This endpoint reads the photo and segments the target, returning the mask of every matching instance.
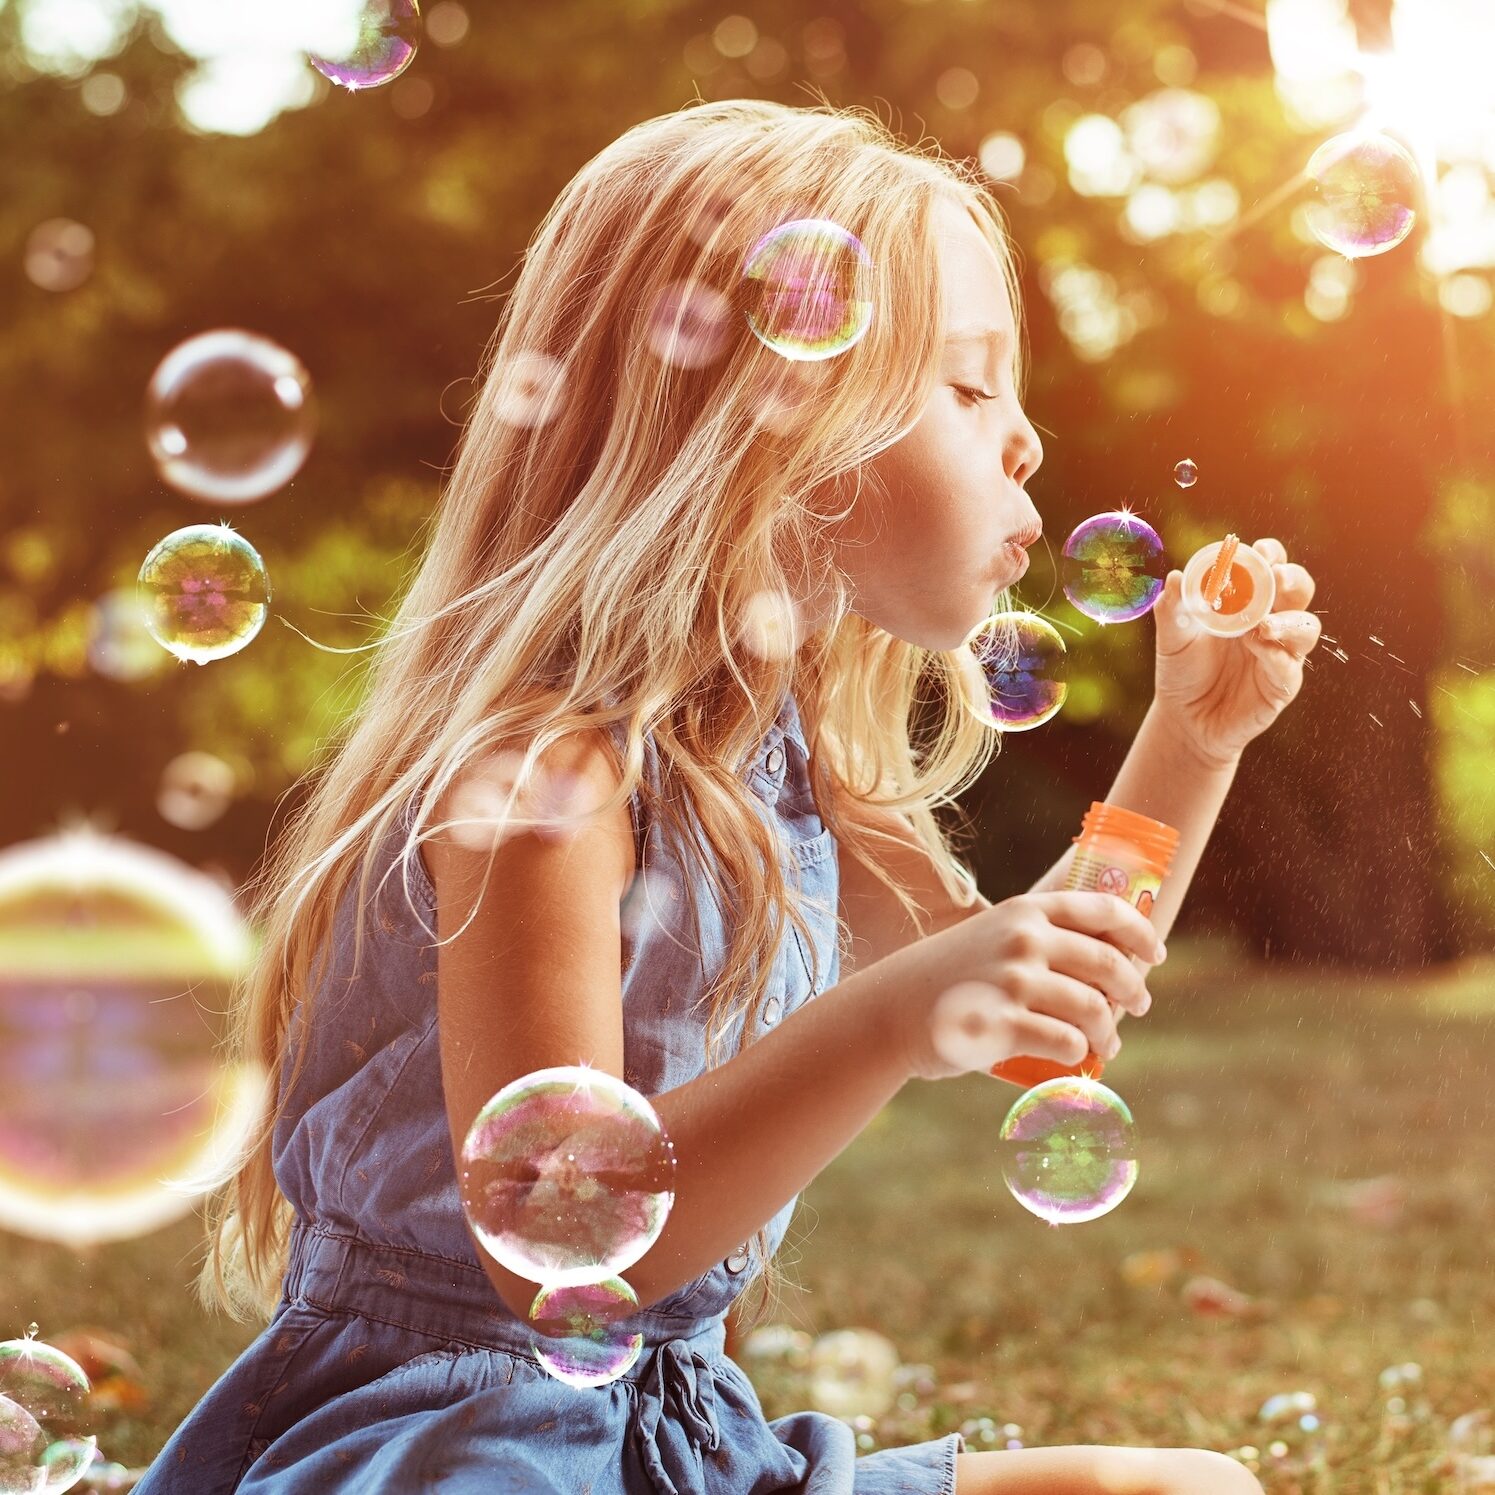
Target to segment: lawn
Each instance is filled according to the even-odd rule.
[[[1153,984],[1152,1014],[1123,1023],[1124,1050],[1104,1077],[1129,1102],[1138,1124],[1140,1180],[1112,1215],[1079,1226],[1051,1227],[1022,1210],[1002,1182],[994,1135],[1017,1090],[986,1078],[912,1084],[806,1192],[780,1259],[796,1285],[769,1318],[810,1333],[864,1326],[890,1337],[904,1362],[930,1367],[861,1441],[876,1448],[967,1427],[969,1446],[1113,1443],[1259,1449],[1268,1490],[1399,1495],[1457,1488],[1442,1455],[1449,1421],[1495,1401],[1495,1103],[1486,1060],[1495,1034],[1495,961],[1414,976],[1251,965],[1226,948],[1178,939]],[[254,1331],[200,1314],[188,1293],[198,1241],[193,1220],[81,1258],[57,1248],[0,1236],[0,1331],[19,1334],[33,1318],[46,1336],[84,1323],[123,1337],[141,1364],[149,1405],[100,1418],[96,1431],[109,1458],[142,1465]],[[1325,1457],[1304,1475],[1273,1469],[1258,1411],[1269,1396],[1300,1390],[1315,1395]],[[788,1360],[745,1357],[771,1417],[809,1405],[801,1373]],[[1244,1315],[1200,1312],[1182,1290],[1198,1277],[1216,1278],[1252,1300]],[[1394,1175],[1405,1194],[1386,1216],[1345,1204],[1342,1186]],[[1422,1366],[1423,1386],[1390,1414],[1380,1372],[1409,1361]]]

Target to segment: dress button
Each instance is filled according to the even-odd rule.
[[[777,774],[784,761],[784,754],[782,748],[776,745],[767,754],[765,762],[765,769],[771,775]]]
[[[741,1273],[747,1266],[750,1260],[748,1243],[744,1242],[726,1258],[725,1264],[728,1270],[734,1274]]]
[[[782,1010],[782,1004],[778,996],[770,996],[765,1003],[762,1014],[762,1021],[767,1026],[773,1026],[779,1020]]]

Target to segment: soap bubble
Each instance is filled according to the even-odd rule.
[[[1305,173],[1316,185],[1316,198],[1307,205],[1306,217],[1311,232],[1328,248],[1353,259],[1384,253],[1404,241],[1415,223],[1418,171],[1411,155],[1386,134],[1351,132],[1326,140],[1311,156]]]
[[[958,657],[967,672],[967,703],[986,724],[1007,732],[1033,729],[1057,714],[1066,696],[1066,649],[1062,638],[1052,625],[1034,613],[1017,611],[993,614],[972,634]],[[966,667],[967,656],[974,661],[975,668]]]
[[[1258,1421],[1269,1437],[1266,1447],[1266,1468],[1281,1474],[1302,1474],[1323,1456],[1325,1443],[1323,1425],[1317,1412],[1315,1395],[1307,1390],[1277,1394],[1267,1399],[1258,1413]]]
[[[189,1213],[206,1176],[234,1157],[261,1107],[263,1079],[258,1066],[224,1063],[218,1047],[226,995],[253,951],[249,932],[229,895],[210,878],[162,852],[122,839],[77,829],[0,850],[0,1228],[76,1247],[142,1235]]]
[[[1006,1007],[999,989],[984,981],[960,981],[942,993],[930,1011],[931,1044],[937,1055],[949,1065],[968,1071],[988,1071],[1002,1057],[997,1051],[1002,1041],[1010,1037],[1010,1026]]]
[[[1198,468],[1196,463],[1191,459],[1186,458],[1179,461],[1175,466],[1173,472],[1175,482],[1180,488],[1185,489],[1192,487],[1196,482],[1198,477]]]
[[[496,418],[504,424],[522,428],[538,427],[549,423],[563,408],[567,398],[566,369],[561,360],[549,354],[531,350],[519,352],[494,368],[488,386],[488,393]]]
[[[147,392],[147,442],[162,479],[188,496],[216,503],[241,504],[256,501],[281,488],[297,474],[311,448],[317,418],[307,371],[294,355],[267,338],[240,329],[222,329],[194,336],[171,351],[154,372]]]
[[[503,1088],[479,1112],[463,1141],[461,1181],[462,1204],[479,1242],[502,1265],[525,1279],[553,1287],[590,1283],[618,1274],[641,1258],[661,1233],[673,1205],[674,1151],[649,1100],[610,1074],[583,1066],[559,1066],[526,1074]]]
[[[1135,620],[1151,610],[1163,590],[1167,570],[1161,538],[1147,522],[1124,510],[1096,514],[1075,528],[1063,546],[1061,567],[1063,590],[1070,601],[1082,614],[1106,624]]]
[[[215,755],[200,751],[189,751],[175,757],[164,768],[156,802],[158,812],[167,822],[181,829],[198,830],[205,829],[219,819],[230,805],[237,787],[237,776],[233,768]]]
[[[763,344],[791,361],[827,360],[848,350],[865,335],[872,318],[871,282],[872,262],[860,240],[839,225],[825,219],[798,219],[784,223],[763,236],[747,253],[743,273],[748,325]]]
[[[594,1283],[544,1287],[534,1299],[527,1318],[539,1332],[533,1347],[540,1364],[553,1376],[571,1386],[582,1388],[604,1385],[622,1375],[635,1363],[643,1344],[644,1334],[620,1329],[616,1324],[638,1310],[638,1297],[622,1278],[610,1277]]]
[[[146,627],[159,644],[178,659],[203,664],[235,654],[257,636],[268,614],[270,587],[261,558],[248,542],[226,525],[201,524],[178,529],[159,542],[144,559],[138,579]]]
[[[307,57],[313,67],[334,83],[353,91],[385,85],[401,75],[414,59],[420,41],[420,12],[417,0],[353,0],[335,44]]]
[[[124,1466],[105,1464],[98,1452],[96,1436],[90,1435],[86,1437],[64,1437],[50,1442],[40,1460],[44,1476],[38,1495],[58,1495],[76,1485],[86,1474],[90,1475],[92,1489],[122,1489],[126,1487],[122,1479],[113,1484],[107,1483],[112,1471]]]
[[[44,1477],[42,1473],[42,1459],[47,1446],[47,1437],[36,1419],[10,1399],[0,1395],[0,1495],[29,1495],[36,1490]]]
[[[895,1374],[900,1363],[896,1347],[884,1336],[868,1329],[846,1329],[820,1335],[811,1347],[809,1358],[809,1397],[815,1409],[843,1418],[882,1416],[893,1406],[896,1396]]]
[[[75,289],[88,279],[93,270],[94,234],[84,225],[68,218],[45,220],[34,228],[27,239],[24,260],[25,272],[34,285],[51,292],[62,293]]]
[[[90,1380],[77,1362],[59,1350],[35,1338],[36,1326],[31,1325],[25,1338],[0,1341],[0,1394],[27,1412],[46,1428],[75,1428],[83,1418],[91,1388]]]
[[[124,587],[105,592],[90,608],[87,653],[89,663],[97,673],[116,680],[130,682],[147,678],[167,667],[161,649],[146,628],[137,587]]]
[[[649,347],[662,362],[685,369],[699,369],[719,360],[729,344],[732,335],[731,306],[724,294],[699,281],[687,279],[672,282],[661,290],[651,310],[647,335]]]
[[[1053,1225],[1084,1222],[1114,1210],[1130,1192],[1138,1176],[1132,1114],[1122,1098],[1097,1080],[1067,1075],[1046,1080],[1026,1091],[1014,1104],[1000,1128],[1004,1177],[1013,1196],[1035,1215]]]

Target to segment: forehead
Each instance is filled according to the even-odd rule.
[[[981,337],[989,330],[995,330],[1003,342],[1012,340],[1013,318],[1003,269],[991,245],[966,209],[942,198],[936,210],[934,226],[943,290],[944,331],[949,338]]]

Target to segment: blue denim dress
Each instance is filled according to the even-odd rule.
[[[292,1027],[292,1041],[311,1044],[296,1090],[273,1138],[276,1179],[296,1212],[282,1297],[269,1324],[198,1403],[136,1487],[136,1495],[500,1495],[896,1495],[952,1495],[960,1434],[858,1456],[850,1424],[814,1410],[767,1421],[749,1378],[725,1352],[724,1314],[747,1281],[748,1245],[623,1325],[644,1335],[644,1348],[625,1375],[601,1387],[577,1389],[552,1377],[534,1357],[532,1331],[505,1306],[484,1272],[462,1215],[443,1094],[436,1025],[436,953],[421,922],[436,929],[434,888],[414,854],[375,897],[359,970],[352,974],[352,888],[337,915],[335,961],[315,1005],[309,1034]],[[625,1081],[648,1096],[682,1085],[705,1069],[704,1010],[695,1004],[723,959],[726,933],[708,881],[677,859],[656,827],[641,825],[634,798],[636,847],[653,909],[675,905],[687,917],[680,879],[697,877],[698,942],[666,919],[642,921],[624,949]],[[799,883],[825,986],[838,980],[836,842],[815,811],[801,722],[792,694],[742,774],[779,837],[785,877]],[[808,952],[790,926],[758,1022],[760,1035],[813,996]],[[377,863],[371,888],[401,849],[409,806]],[[769,1240],[777,1249],[795,1207],[793,1199],[770,1222]],[[644,770],[658,787],[656,749],[646,739]],[[732,1027],[723,1053],[734,1053],[739,1027]]]

